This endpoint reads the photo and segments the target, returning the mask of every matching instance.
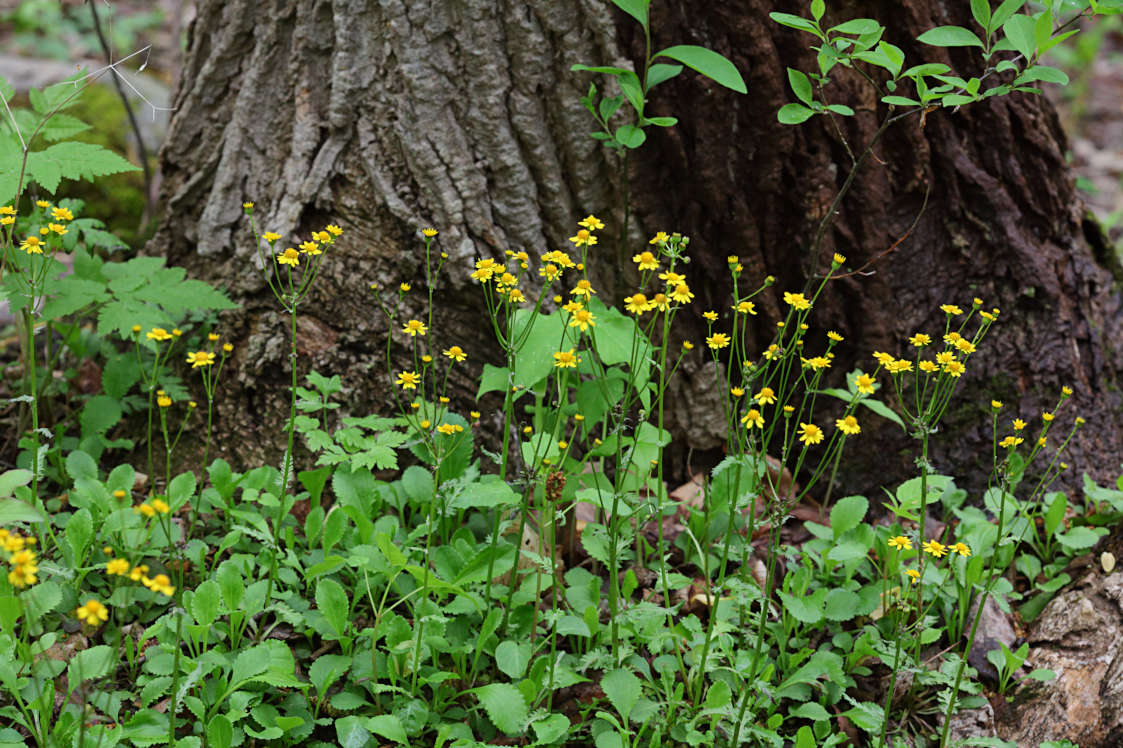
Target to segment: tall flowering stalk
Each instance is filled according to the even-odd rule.
[[[329,225],[313,234],[311,239],[299,244],[299,249],[290,247],[276,252],[276,243],[282,238],[279,234],[267,231],[259,236],[253,214],[254,203],[245,202],[242,209],[249,218],[260,263],[270,290],[289,316],[290,360],[290,411],[286,428],[287,442],[277,494],[277,510],[273,523],[272,554],[265,603],[269,604],[278,566],[280,528],[288,510],[288,487],[292,471],[297,396],[296,345],[297,313],[299,306],[308,295],[326,257],[326,250],[343,231],[339,226]]]
[[[213,424],[213,408],[216,389],[222,370],[229,355],[233,350],[232,344],[226,343],[221,346],[219,352],[202,350],[188,353],[185,360],[195,370],[199,370],[207,403],[207,416],[204,443],[204,453],[201,466],[202,475],[206,476]],[[192,499],[187,535],[190,535],[197,515],[197,503]],[[214,345],[219,342],[220,336],[215,333],[210,333],[207,341]],[[216,355],[218,360],[216,365]]]

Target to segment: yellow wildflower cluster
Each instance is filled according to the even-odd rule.
[[[336,225],[328,224],[324,229],[312,232],[311,239],[298,244],[299,249],[289,247],[275,255],[276,263],[294,268],[299,266],[302,257],[313,258],[323,254],[328,245],[333,244],[335,239],[343,233],[343,229]],[[280,239],[281,235],[267,230],[262,236],[271,248]]]
[[[146,502],[133,507],[134,513],[140,514],[150,519],[157,514],[166,514],[170,512],[170,506],[162,499],[158,498],[154,498]]]
[[[148,576],[149,567],[144,564],[138,564],[132,567],[127,560],[122,558],[113,558],[105,563],[105,572],[110,575],[127,577],[132,581],[137,581],[152,591],[171,597],[176,590],[167,574],[157,574],[152,577]]]
[[[33,585],[37,582],[38,565],[36,555],[30,546],[34,546],[37,540],[33,537],[20,535],[12,533],[5,529],[0,529],[0,546],[7,555],[7,561],[10,567],[8,578],[9,582],[16,588],[24,588]]]

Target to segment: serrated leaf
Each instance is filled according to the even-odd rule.
[[[368,718],[364,724],[370,732],[388,739],[402,745],[409,745],[408,737],[402,724],[397,716],[390,714],[386,714]]]
[[[963,27],[957,26],[941,26],[929,30],[917,37],[917,41],[933,46],[946,47],[976,46],[983,47],[983,43],[975,33]]]
[[[329,654],[318,657],[308,669],[308,676],[316,690],[322,694],[326,692],[330,686],[350,668],[352,658],[342,655]]]
[[[45,522],[46,518],[39,509],[18,499],[10,498],[0,499],[0,526],[4,526],[17,523],[36,523]]]
[[[784,609],[788,612],[797,620],[806,624],[812,624],[817,623],[823,619],[823,613],[819,606],[818,606],[808,598],[797,598],[785,592],[778,593],[782,601]]]
[[[616,669],[606,674],[602,677],[600,685],[606,696],[623,718],[625,725],[642,694],[642,683],[631,671],[623,669]]]
[[[59,319],[90,305],[110,299],[103,283],[76,277],[72,275],[51,282],[47,289],[49,298],[42,308],[42,316],[47,319]]]
[[[723,86],[743,94],[747,94],[747,88],[741,75],[734,64],[722,55],[706,48],[694,45],[676,45],[657,52],[654,57],[669,57],[691,68]]]
[[[518,735],[524,731],[529,716],[527,704],[520,690],[510,683],[493,683],[470,691],[476,695],[490,720],[498,729],[508,735]]]
[[[845,621],[850,620],[858,615],[861,604],[861,598],[854,592],[836,587],[827,592],[824,609],[824,618],[833,621]]]
[[[830,514],[830,523],[835,540],[851,529],[858,526],[865,516],[868,510],[868,501],[865,497],[858,495],[841,498],[832,508]]]
[[[90,125],[73,116],[59,113],[48,120],[40,130],[40,134],[44,139],[53,142],[68,138],[90,129]]]
[[[317,607],[331,626],[338,637],[342,637],[346,634],[348,617],[350,608],[346,593],[341,585],[334,580],[325,578],[320,580],[317,584],[315,598]]]
[[[115,649],[107,645],[98,645],[76,653],[70,658],[67,670],[68,686],[68,693],[73,693],[74,689],[82,682],[103,677],[110,672],[117,661]]]
[[[220,610],[221,596],[221,589],[219,583],[210,578],[200,584],[194,590],[190,605],[191,613],[197,623],[202,626],[209,627],[217,618]]]
[[[0,498],[11,496],[16,487],[28,485],[31,481],[34,475],[31,471],[23,469],[12,469],[0,474]]]
[[[55,193],[62,178],[75,180],[80,179],[92,180],[96,177],[139,170],[138,168],[122,157],[99,145],[71,141],[52,145],[42,151],[32,152],[28,155],[27,168],[28,176],[36,181],[50,193]]]

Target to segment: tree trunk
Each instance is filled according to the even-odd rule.
[[[192,28],[168,140],[162,151],[164,224],[148,249],[224,285],[244,307],[225,321],[225,334],[237,343],[233,377],[223,385],[219,439],[240,461],[273,458],[284,448],[279,426],[288,412],[285,325],[259,270],[241,203],[253,199],[258,226],[300,238],[332,221],[345,229],[300,316],[298,367],[342,375],[349,413],[388,412],[392,389],[385,371],[386,322],[373,304],[368,284],[418,283],[419,228],[432,224],[449,259],[433,343],[462,345],[476,364],[495,356],[479,293],[466,279],[473,258],[564,247],[577,219],[592,211],[609,223],[596,268],[606,295],[620,299],[629,282],[626,244],[610,234],[624,223],[624,196],[632,197],[631,247],[659,229],[689,234],[697,311],[678,334],[699,339],[701,310],[728,310],[727,254],[740,255],[748,278],[778,277],[777,287],[762,297],[757,341],[767,345],[780,311],[779,291],[800,288],[837,250],[868,271],[831,283],[816,310],[815,323],[848,337],[832,370],[838,376],[858,364],[871,371],[873,349],[904,354],[909,334],[942,331],[941,303],[969,306],[973,296],[1002,309],[999,323],[971,365],[935,446],[935,466],[981,483],[990,467],[990,399],[1005,401],[1004,420],[1050,409],[1062,384],[1071,385],[1088,424],[1071,447],[1066,461],[1101,478],[1117,468],[1121,415],[1114,380],[1119,367],[1120,300],[1112,289],[1114,258],[1080,205],[1065,166],[1065,138],[1049,102],[1025,93],[905,120],[888,130],[842,205],[818,259],[808,255],[815,229],[885,110],[855,75],[837,70],[832,102],[852,105],[856,117],[790,127],[777,124],[775,110],[792,99],[784,66],[813,69],[810,37],[769,22],[771,4],[755,0],[734,4],[657,0],[652,7],[655,45],[702,44],[730,57],[749,83],[749,96],[740,96],[695,75],[680,76],[654,90],[648,111],[679,116],[679,126],[654,132],[626,164],[627,181],[615,157],[586,136],[595,126],[577,100],[589,86],[590,74],[569,72],[572,63],[619,64],[642,58],[642,36],[633,21],[602,0],[321,2],[202,0]],[[904,4],[847,2],[836,21],[867,15],[887,26],[886,39],[906,50],[906,65],[943,60],[962,72],[980,69],[978,54],[925,47],[908,41],[931,26],[970,22],[966,6],[954,12],[931,0]],[[723,438],[707,413],[714,382],[697,348],[674,391],[679,473],[703,467]],[[848,461],[850,488],[867,491],[915,472],[911,442],[895,427],[868,417]],[[465,376],[451,384],[465,402],[475,396],[475,383]]]

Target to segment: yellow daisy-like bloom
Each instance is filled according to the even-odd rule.
[[[909,343],[915,347],[923,347],[929,345],[931,342],[931,337],[924,333],[918,333],[909,338]]]
[[[740,387],[735,386],[730,388],[730,393],[734,398],[738,398],[744,396],[744,390]]]
[[[769,361],[779,358],[782,354],[782,349],[776,344],[772,344],[762,353],[762,357]]]
[[[134,507],[133,508],[134,513],[140,514],[148,518],[155,516],[156,510],[150,505],[145,502]]]
[[[165,395],[162,395],[157,398],[157,405],[162,408],[166,408],[171,406],[173,402],[169,396]]]
[[[300,254],[297,250],[290,247],[285,249],[284,252],[280,253],[276,256],[276,262],[280,264],[287,265],[294,267],[298,266]]]
[[[676,272],[668,271],[659,274],[659,279],[665,281],[669,289],[670,288],[686,282],[685,276]]]
[[[991,407],[996,410],[1000,410],[1003,406],[1003,402],[996,400],[991,400]]]
[[[299,247],[300,251],[311,256],[321,255],[322,251],[317,243],[312,241],[307,241],[300,244]]]
[[[1025,439],[1017,437],[1011,435],[1006,437],[999,442],[998,446],[1001,448],[1013,448],[1023,443]]]
[[[400,292],[404,293],[411,291],[411,284],[407,282],[402,282],[399,286]]]
[[[980,311],[979,314],[981,317],[989,322],[995,322],[996,316],[986,311]]]
[[[469,414],[470,418],[474,421],[480,420],[482,414],[478,411],[470,411]]]
[[[130,567],[127,560],[120,558],[116,558],[106,562],[106,573],[113,575],[120,575],[122,576],[128,573]]]
[[[549,263],[539,269],[539,275],[550,281],[557,279],[561,274],[561,269],[556,265],[552,263]]]
[[[90,599],[75,611],[75,616],[81,621],[91,626],[95,626],[108,619],[108,609],[103,604],[96,600]]]
[[[5,215],[0,217],[0,226],[6,226],[14,224],[16,219],[13,216]]]
[[[667,242],[670,238],[667,232],[659,231],[649,240],[649,244],[655,245],[656,244],[663,244]]]
[[[247,201],[242,204],[243,209],[246,211],[252,211],[254,204],[253,202],[249,202]]]
[[[922,371],[926,373],[932,373],[938,371],[939,367],[933,362],[928,360],[924,360],[919,363],[918,368]]]
[[[119,499],[124,499],[128,495],[127,492],[121,489],[117,489],[112,494],[114,498]]]
[[[799,311],[805,310],[811,308],[811,302],[801,293],[784,292],[783,297],[784,302],[795,309]]]
[[[186,360],[187,363],[191,364],[193,369],[213,365],[215,361],[215,354],[210,352],[203,351],[188,353]]]
[[[658,311],[665,312],[670,308],[670,301],[666,294],[661,292],[656,294],[652,297],[651,302]]]
[[[163,500],[159,498],[154,498],[149,502],[152,508],[157,512],[162,514],[166,514],[170,512],[170,506]]]
[[[848,435],[857,435],[861,430],[856,418],[852,415],[848,415],[843,418],[837,419],[835,423],[837,428],[845,434]]]
[[[832,261],[835,266],[839,266],[843,265],[846,261],[846,257],[844,255],[837,253],[833,253]]]
[[[170,578],[164,574],[159,574],[152,578],[142,577],[141,581],[145,586],[154,591],[170,597],[174,594],[175,587],[170,584]]]
[[[776,396],[774,391],[769,387],[764,387],[752,397],[756,402],[762,405],[770,405],[776,403]]]
[[[707,346],[712,350],[717,350],[728,346],[730,341],[729,336],[722,333],[717,333],[707,337],[706,340]]]
[[[5,206],[0,206],[0,215],[4,215],[13,216],[18,213],[12,205],[7,205]]]
[[[683,341],[683,349],[688,351],[693,350],[694,344],[690,341]]]
[[[1015,418],[1012,423],[1014,429],[1019,431],[1025,428],[1026,422],[1019,418]]]
[[[587,299],[591,297],[591,295],[596,293],[591,284],[587,279],[582,279],[578,281],[576,286],[569,292],[573,295],[578,295],[583,296]]]
[[[884,352],[874,351],[873,357],[877,362],[883,366],[887,366],[896,359],[890,354]]]
[[[524,303],[526,300],[525,296],[521,290],[517,288],[511,288],[507,294],[507,300],[511,303]]]
[[[824,437],[824,432],[817,425],[810,423],[801,423],[799,428],[800,432],[799,441],[807,445],[811,445],[821,443]]]
[[[906,570],[906,574],[910,577],[912,582],[915,583],[919,581],[921,575],[918,570],[912,569]]]
[[[855,387],[859,393],[868,395],[874,393],[875,387],[875,381],[870,375],[862,373],[855,379]]]
[[[50,223],[48,227],[50,231],[58,235],[64,235],[68,233],[68,229],[64,225],[56,223]]]
[[[888,541],[889,547],[898,549],[899,550],[911,550],[912,548],[911,540],[906,536],[900,535],[892,538]]]
[[[462,362],[466,360],[467,355],[460,346],[454,345],[443,351],[443,355],[457,362]]]
[[[587,309],[581,308],[573,313],[568,327],[577,327],[582,332],[586,332],[591,327],[595,327],[595,315]]]
[[[439,433],[446,435],[451,435],[455,433],[455,429],[453,425],[445,423],[438,426],[436,429]]]
[[[581,229],[573,236],[568,239],[578,247],[585,246],[594,246],[597,242],[597,238],[585,229]]]
[[[272,244],[279,240],[282,236],[276,232],[267,231],[263,233],[262,237],[267,243]]]
[[[936,357],[936,363],[942,366],[944,366],[956,360],[954,354],[948,350],[937,354]]]
[[[657,269],[659,264],[655,256],[649,251],[644,251],[633,256],[632,261],[638,265],[638,269],[642,271],[652,271]]]
[[[410,389],[416,389],[420,381],[420,377],[416,372],[404,371],[399,374],[395,383],[399,385],[403,390]]]
[[[957,553],[964,557],[971,556],[971,549],[963,542],[958,542],[950,547],[950,551]]]
[[[226,353],[229,353],[233,351],[233,344],[229,343],[227,343],[222,346],[222,350]]]
[[[673,301],[680,304],[684,304],[688,303],[694,298],[694,294],[690,290],[687,284],[683,283],[679,283],[674,289],[670,296]]]
[[[580,361],[580,357],[575,353],[575,349],[572,348],[567,351],[560,351],[553,354],[555,361],[554,367],[558,368],[575,368]]]
[[[904,359],[900,359],[889,362],[886,366],[886,369],[893,374],[908,372],[912,370],[912,362]]]
[[[625,309],[630,313],[637,315],[641,315],[651,309],[655,306],[653,302],[649,301],[645,295],[641,293],[637,293],[625,299]]]
[[[330,224],[325,226],[325,230],[333,236],[338,237],[343,233],[343,229],[337,225]],[[428,229],[428,231],[432,231],[434,236],[437,232],[433,229]]]
[[[746,429],[750,429],[754,427],[762,429],[764,425],[764,419],[759,410],[754,408],[747,411],[740,421],[745,425]]]
[[[220,336],[216,333],[209,333],[208,336],[208,341],[213,342],[217,342],[220,338]]]
[[[954,346],[961,352],[965,354],[970,354],[976,352],[976,346],[971,341],[964,339],[960,339],[954,343]]]
[[[958,361],[952,361],[944,366],[944,371],[950,376],[956,378],[960,377],[966,370],[965,365]]]
[[[1069,397],[1073,395],[1073,389],[1068,386],[1062,386],[1062,395],[1065,397]]]
[[[804,366],[815,371],[831,367],[831,363],[830,359],[824,356],[817,356],[810,358],[802,358],[801,360]]]
[[[940,306],[940,310],[951,316],[957,316],[963,314],[963,311],[957,306],[949,304],[945,304]]]
[[[541,255],[543,263],[552,263],[564,268],[574,268],[575,264],[572,258],[566,253],[556,250],[552,250]]]
[[[426,238],[432,238],[438,235],[438,230],[434,228],[427,227],[422,229],[421,232]]]
[[[571,314],[575,313],[580,310],[585,308],[581,301],[577,300],[572,300],[561,307],[563,310]],[[560,302],[563,297],[559,296],[555,298],[555,302]]]
[[[69,209],[61,207],[56,207],[51,210],[52,216],[56,221],[70,221],[74,219],[74,215]]]
[[[28,236],[21,242],[20,249],[29,254],[42,254],[43,252],[44,244],[40,238],[36,236]]]
[[[183,332],[178,328],[172,328],[174,329],[170,332],[174,337],[178,337],[182,336]]]
[[[962,335],[957,332],[953,331],[948,333],[943,336],[943,340],[950,345],[954,345],[963,339]]]
[[[714,311],[707,311],[703,313],[703,317],[707,320],[712,322],[717,320],[719,315]]]
[[[144,578],[149,568],[147,565],[142,564],[132,568],[129,573],[130,580],[135,581],[139,581]]]
[[[747,314],[755,316],[757,313],[754,303],[749,301],[742,301],[731,308],[738,313]]]
[[[577,224],[591,231],[594,230],[599,230],[604,228],[605,224],[598,219],[595,215],[591,214]]]
[[[845,339],[842,335],[835,331],[832,330],[827,332],[828,339],[834,342],[841,342]]]
[[[932,540],[922,543],[923,551],[937,558],[943,557],[947,552],[947,547],[935,540]]]
[[[422,322],[415,319],[411,319],[402,327],[402,331],[412,337],[419,336],[425,336],[427,333],[427,326]]]
[[[497,273],[502,272],[504,266],[497,264],[492,258],[487,258],[476,261],[475,266],[475,271],[469,276],[474,280],[482,282],[487,282]]]
[[[1043,421],[1047,423],[1053,421],[1055,417],[1055,414],[1051,412],[1043,412],[1041,417]]]

